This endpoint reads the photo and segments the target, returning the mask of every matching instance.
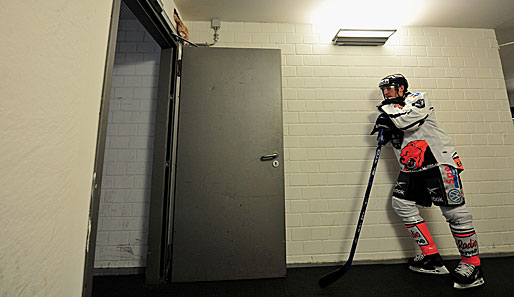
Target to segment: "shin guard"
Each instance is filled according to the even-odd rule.
[[[406,224],[407,229],[410,231],[413,238],[421,249],[424,255],[430,255],[438,253],[438,250],[432,237],[425,222],[424,221],[414,224]]]
[[[462,262],[468,264],[474,265],[476,266],[480,266],[479,251],[478,242],[476,233],[474,229],[460,230],[455,229],[451,227],[451,231],[456,243],[458,249],[462,257]]]

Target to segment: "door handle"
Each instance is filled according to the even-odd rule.
[[[275,152],[275,153],[270,154],[261,156],[260,160],[263,161],[268,161],[273,160],[277,158],[278,158],[279,154]]]

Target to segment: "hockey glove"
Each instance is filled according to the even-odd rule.
[[[397,149],[401,149],[401,147],[403,140],[404,136],[404,132],[401,130],[396,128],[390,131],[391,132],[386,133],[389,138],[390,136],[390,140],[393,147]]]
[[[392,121],[386,113],[381,113],[377,118],[373,129],[370,135],[372,135],[379,131],[380,129],[384,130],[384,133],[393,129],[396,128],[396,127]]]
[[[403,131],[397,128],[389,117],[386,113],[381,113],[377,118],[376,122],[372,131],[370,135],[374,134],[378,131],[382,129],[383,131],[383,138],[382,142],[385,146],[390,140],[394,148],[400,149],[403,140]]]

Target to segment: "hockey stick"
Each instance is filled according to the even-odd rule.
[[[383,131],[381,128],[379,132],[378,143],[367,187],[365,194],[363,203],[360,214],[359,219],[355,233],[354,238],[349,257],[346,263],[337,269],[321,277],[319,281],[319,286],[322,288],[326,287],[341,278],[344,274],[350,270],[356,249],[358,240],[363,223],[365,212],[368,202],[379,158],[381,152]]]

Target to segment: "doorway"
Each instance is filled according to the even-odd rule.
[[[108,119],[98,223],[95,260],[95,274],[108,274],[141,273],[146,265],[151,176],[158,74],[161,48],[122,0],[121,4],[113,72],[111,94]]]
[[[114,0],[112,12],[100,116],[90,210],[90,225],[86,252],[83,296],[91,296],[93,274],[129,274],[146,272],[146,283],[159,283],[164,279],[165,269],[161,264],[165,255],[166,237],[162,231],[167,225],[170,198],[169,179],[174,173],[170,164],[174,162],[171,147],[174,136],[177,75],[178,55],[178,44],[173,37],[172,30],[161,14],[162,9],[152,1],[124,0]],[[151,205],[154,212],[150,221]]]

